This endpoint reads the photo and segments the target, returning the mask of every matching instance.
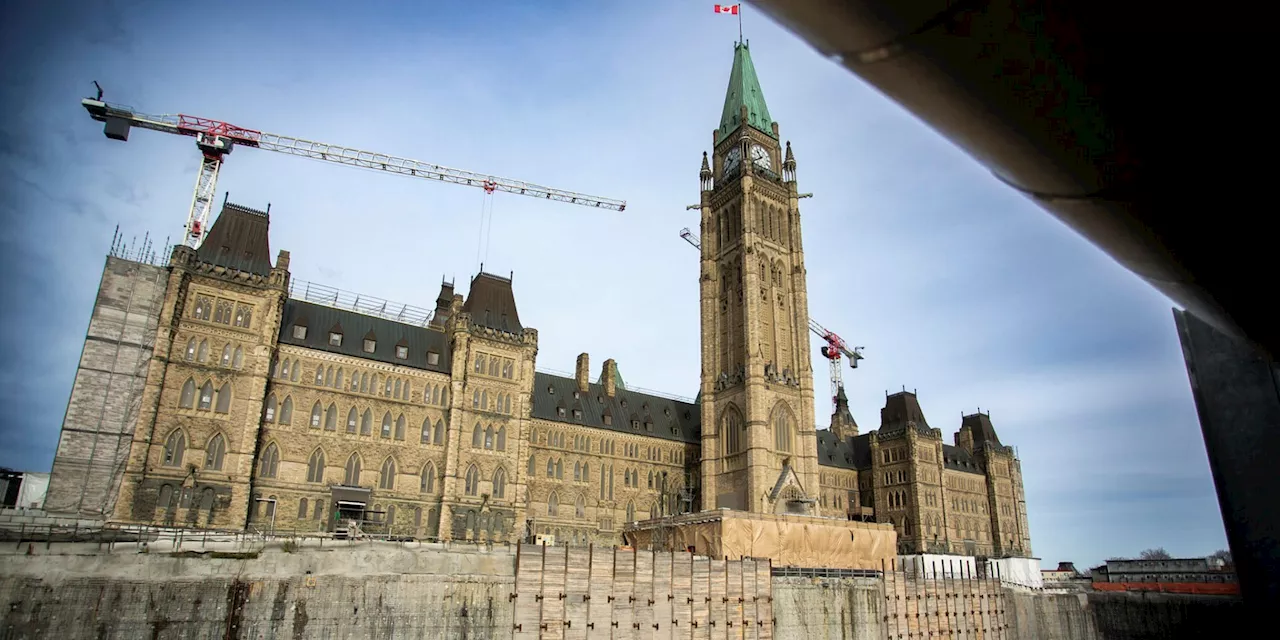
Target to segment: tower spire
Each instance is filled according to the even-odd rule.
[[[717,131],[716,140],[717,144],[725,139],[743,124],[741,112],[745,106],[747,114],[745,123],[767,135],[776,138],[772,128],[772,122],[749,51],[749,46],[744,40],[735,44],[734,60],[725,99],[720,125]]]

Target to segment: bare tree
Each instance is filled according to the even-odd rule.
[[[1140,553],[1139,558],[1145,560],[1157,560],[1170,559],[1173,557],[1162,547],[1158,547],[1156,548],[1146,549]]]
[[[1224,564],[1229,566],[1233,565],[1232,557],[1230,551],[1226,549],[1221,549],[1210,555],[1209,558],[1221,560]]]

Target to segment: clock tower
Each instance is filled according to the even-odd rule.
[[[773,513],[815,513],[810,507],[818,494],[817,448],[813,410],[813,382],[808,335],[807,297],[794,159],[789,145],[780,146],[778,125],[770,117],[746,42],[735,43],[733,64],[720,124],[714,131],[711,159],[704,153],[701,175],[701,323],[702,507]]]

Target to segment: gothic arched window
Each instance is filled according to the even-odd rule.
[[[390,413],[386,412],[382,421],[381,430],[381,438],[390,438],[392,434],[392,421]]]
[[[325,463],[325,457],[322,450],[318,449],[310,456],[308,463],[308,469],[306,479],[307,482],[316,483],[323,483]]]
[[[794,428],[789,409],[784,405],[780,403],[775,410],[774,425],[775,445],[776,449],[780,452],[788,453],[792,451],[793,441],[793,434]]]
[[[225,440],[221,434],[217,434],[206,444],[206,453],[204,469],[217,471],[222,470],[225,452]]]
[[[361,419],[360,434],[363,435],[371,435],[372,423],[372,415],[370,409],[366,409],[363,414]]]
[[[425,493],[433,493],[435,489],[435,476],[436,474],[434,464],[429,461],[422,469],[420,476],[420,492]]]
[[[344,479],[343,484],[349,486],[358,486],[360,482],[360,476],[362,468],[361,462],[357,453],[352,453],[345,466],[344,473]]]
[[[166,440],[164,451],[163,466],[176,467],[181,467],[186,445],[185,436],[181,430],[174,430]]]
[[[395,485],[396,465],[393,459],[389,456],[384,462],[381,469],[379,488],[387,490],[393,490]]]
[[[394,439],[400,441],[405,440],[406,422],[404,415],[402,414],[397,417],[395,424]]]
[[[506,451],[506,430],[505,426],[501,426],[497,432],[496,449],[499,451]]]
[[[218,389],[214,411],[218,413],[228,413],[229,411],[232,393],[230,382],[226,382]]]
[[[270,443],[263,452],[260,458],[258,471],[261,478],[273,478],[277,477],[278,466],[279,462],[279,454],[277,446],[273,443]]]
[[[189,378],[183,385],[181,390],[179,403],[178,404],[180,408],[193,408],[195,399],[195,392],[196,390],[193,378]]]
[[[492,484],[492,498],[504,498],[505,494],[506,474],[504,468],[498,468],[494,473]]]
[[[558,513],[559,499],[556,493],[552,492],[548,498],[548,517],[557,517]]]
[[[439,445],[444,445],[445,432],[442,420],[437,419],[434,429],[434,444]]]
[[[464,487],[465,495],[474,496],[478,494],[478,487],[480,476],[479,471],[475,464],[471,464],[468,469],[465,476],[465,483]]]
[[[358,414],[356,408],[352,407],[349,411],[347,418],[346,432],[352,434],[356,433],[358,421]]]
[[[284,425],[290,425],[291,421],[293,406],[292,400],[290,396],[287,396],[281,406],[278,422]]]

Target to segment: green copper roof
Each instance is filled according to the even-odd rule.
[[[620,369],[615,364],[614,371],[614,378],[615,388],[618,390],[626,390],[626,386],[620,373]],[[603,372],[597,381],[597,384],[604,385]]]
[[[747,106],[748,118],[747,123],[758,130],[772,136],[772,122],[746,43],[740,42],[735,44],[734,60],[719,128],[716,140],[717,144],[740,127],[741,105]]]

